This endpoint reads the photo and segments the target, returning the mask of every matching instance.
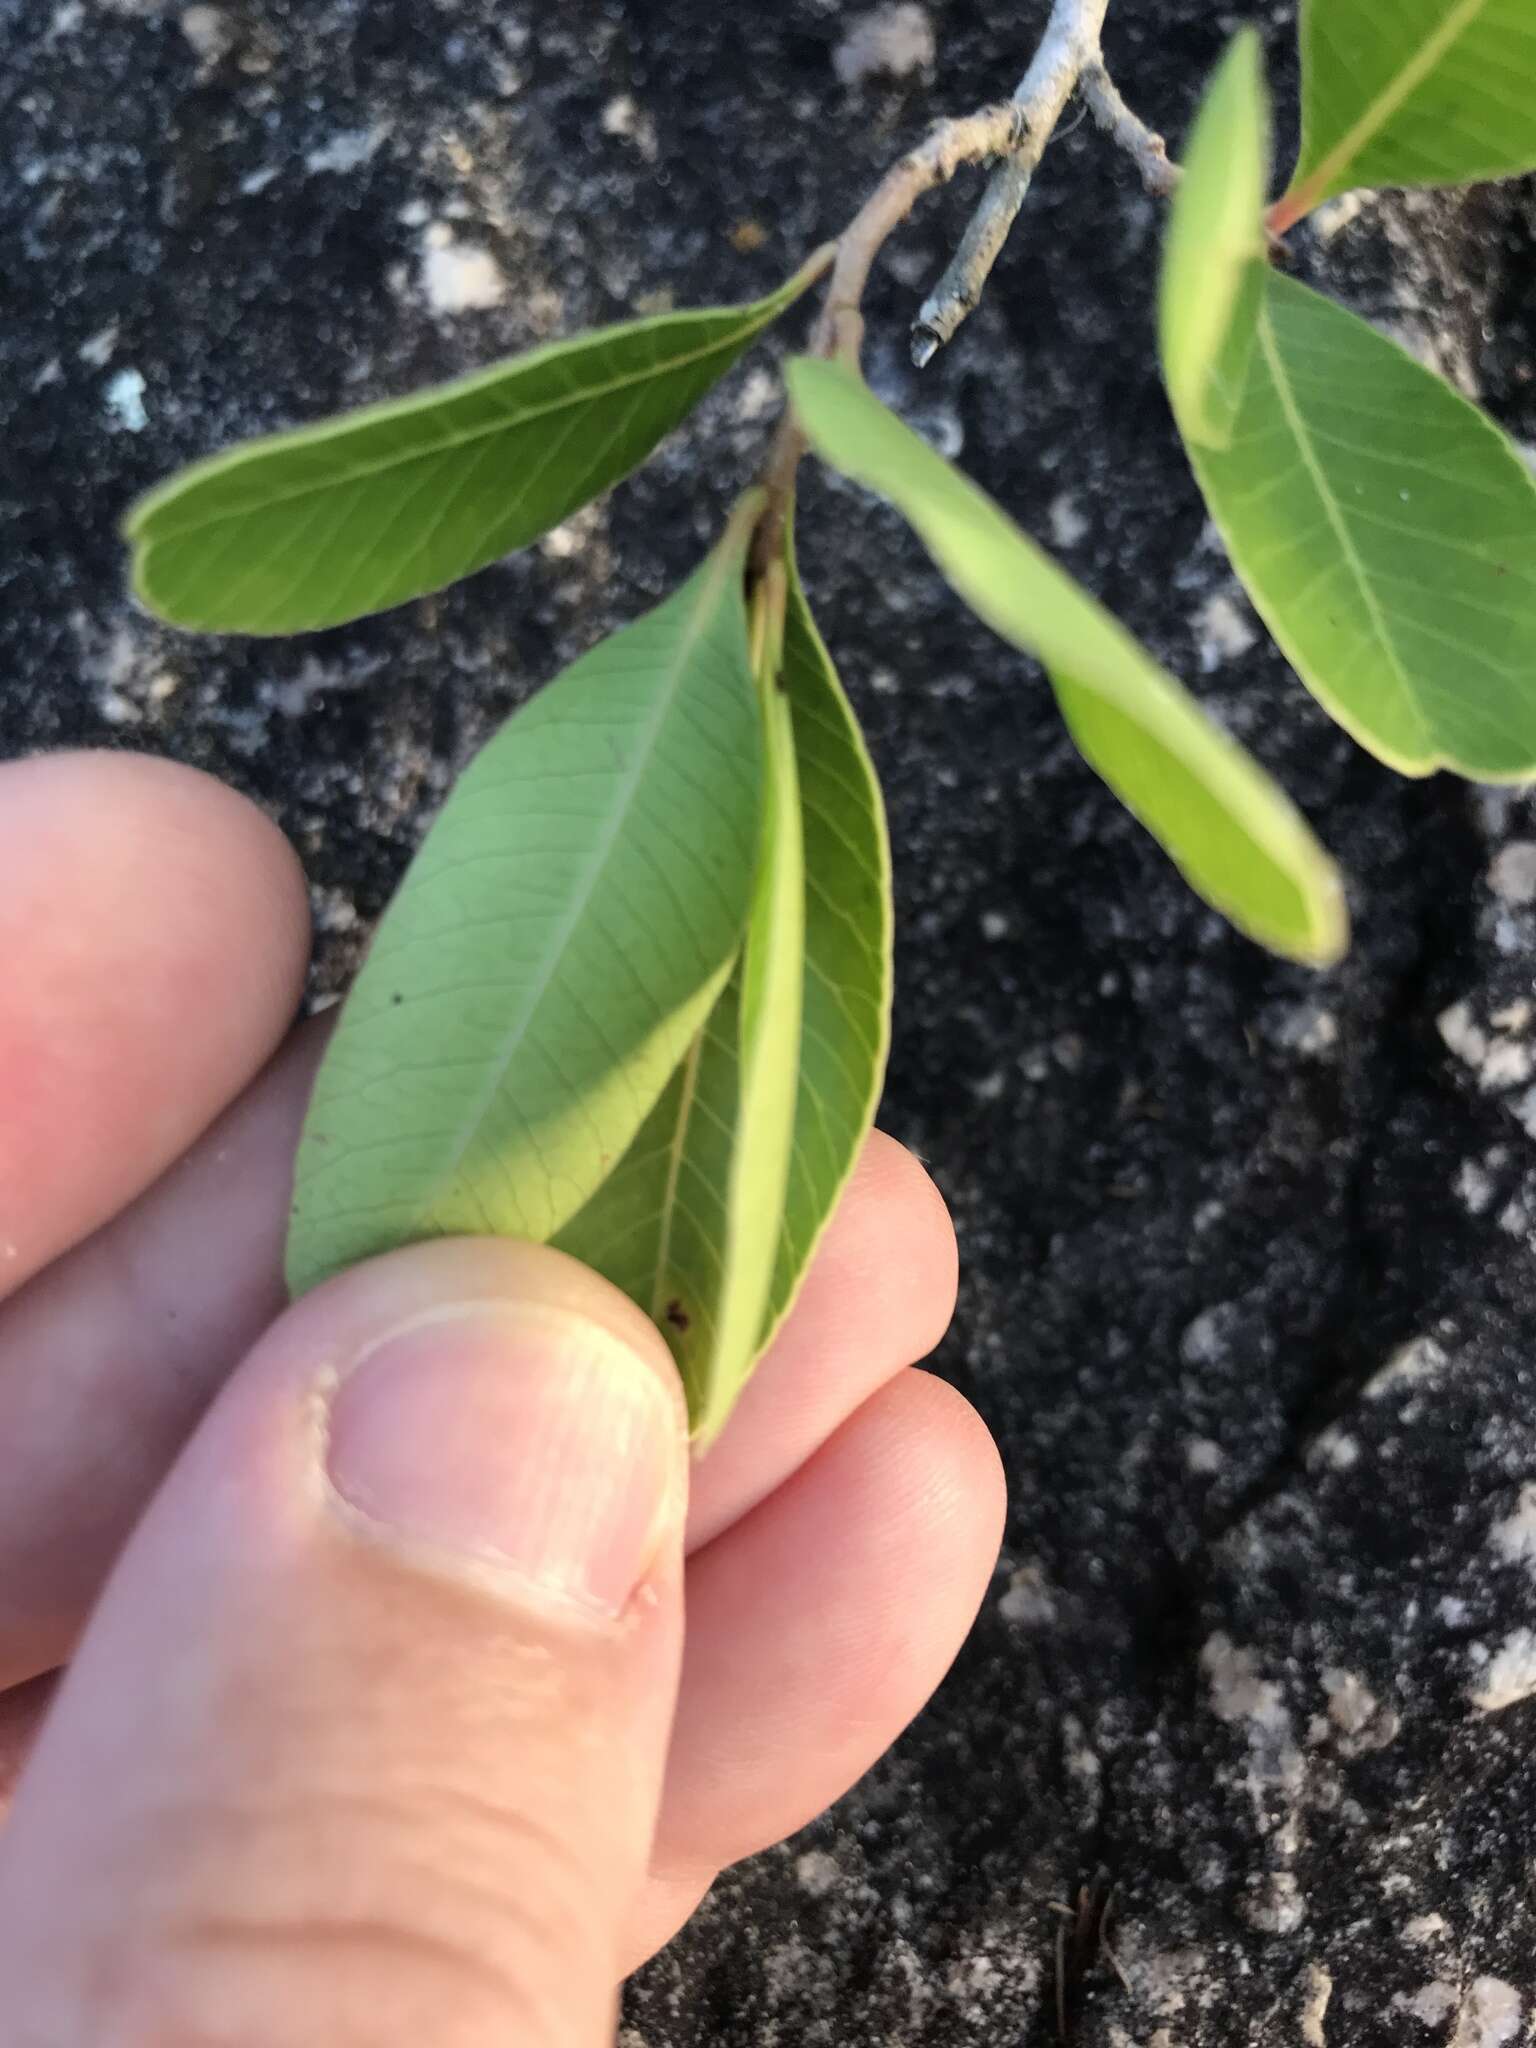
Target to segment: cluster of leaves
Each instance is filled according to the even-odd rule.
[[[857,725],[804,598],[790,530],[767,568],[748,566],[764,498],[748,492],[709,557],[675,596],[591,651],[511,718],[460,779],[381,923],[319,1075],[299,1156],[288,1263],[295,1291],[371,1254],[432,1234],[494,1232],[556,1243],[609,1276],[654,1316],[678,1357],[698,1438],[710,1441],[789,1306],[871,1124],[882,1080],[891,1002],[890,865],[881,796]],[[1305,0],[1303,148],[1292,185],[1266,216],[1270,127],[1257,38],[1239,36],[1206,96],[1169,229],[1161,304],[1161,349],[1173,411],[1211,510],[1257,606],[1309,689],[1362,743],[1399,770],[1516,778],[1536,774],[1536,481],[1490,421],[1386,338],[1274,268],[1271,238],[1329,196],[1362,184],[1458,183],[1536,166],[1536,31],[1527,0]],[[826,266],[828,250],[760,302],[628,323],[539,350],[434,390],[237,448],[176,475],[129,514],[138,595],[168,621],[199,630],[271,634],[328,627],[435,590],[530,542],[633,469]],[[1282,956],[1327,965],[1348,943],[1343,891],[1333,866],[1283,792],[1142,647],[975,486],[899,422],[847,363],[802,358],[786,372],[794,412],[821,457],[899,507],[958,594],[1005,639],[1043,664],[1078,747],[1210,903]]]

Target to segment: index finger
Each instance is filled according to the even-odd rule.
[[[0,1108],[0,1298],[108,1220],[184,1151],[269,1057],[297,1008],[308,951],[308,909],[298,861],[276,828],[251,804],[198,771],[143,756],[77,753],[34,758],[0,767]]]

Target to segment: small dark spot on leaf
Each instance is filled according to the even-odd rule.
[[[664,1313],[667,1323],[681,1333],[689,1329],[691,1320],[679,1299],[674,1297],[667,1303]]]
[[[399,992],[393,992],[390,999],[393,1005],[400,1005],[403,1001],[403,995]]]

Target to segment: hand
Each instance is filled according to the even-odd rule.
[[[714,1453],[689,1470],[674,1368],[651,1324],[605,1283],[550,1249],[484,1241],[435,1243],[373,1262],[284,1310],[279,1257],[292,1152],[319,1041],[315,1025],[288,1036],[309,948],[304,893],[294,855],[255,809],[195,772],[129,756],[33,759],[0,772],[0,1814],[0,2044],[125,2048],[390,2048],[595,2048],[612,2038],[616,1981],[676,1931],[720,1868],[793,1832],[867,1768],[923,1702],[952,1658],[985,1588],[1000,1538],[997,1456],[973,1411],[944,1384],[908,1367],[939,1339],[954,1302],[954,1239],[931,1182],[898,1145],[873,1139],[791,1321]]]

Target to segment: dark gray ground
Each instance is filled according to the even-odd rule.
[[[943,1363],[999,1434],[1014,1501],[1004,1560],[975,1634],[939,1700],[890,1759],[818,1829],[723,1883],[691,1932],[633,1988],[627,2048],[938,2048],[1052,2039],[1058,1903],[1095,1878],[1116,1886],[1118,1980],[1090,1943],[1068,2001],[1086,2048],[1354,2048],[1436,2042],[1483,2048],[1536,2040],[1532,1835],[1536,1806],[1536,1034],[1536,809],[1526,797],[1396,781],[1328,725],[1247,622],[1176,449],[1149,348],[1156,214],[1126,169],[1081,128],[1055,148],[984,313],[922,381],[904,365],[903,326],[965,210],[962,193],[929,205],[874,290],[870,372],[1182,673],[1193,678],[1299,797],[1351,872],[1357,949],[1322,980],[1268,962],[1193,901],[1065,744],[1040,678],[964,619],[892,517],[857,494],[811,491],[804,547],[814,592],[887,779],[899,866],[901,1002],[885,1123],[928,1157],[957,1214],[967,1279]],[[753,294],[847,216],[862,187],[927,117],[1004,91],[1044,12],[1043,0],[932,4],[938,80],[845,87],[832,62],[849,10],[804,0],[757,12],[707,0],[232,0],[214,19],[141,0],[0,0],[0,740],[8,752],[81,741],[147,745],[212,768],[269,804],[314,874],[324,982],[339,981],[455,766],[526,690],[677,577],[756,458],[774,398],[759,368],[721,390],[692,433],[569,535],[410,612],[297,643],[195,643],[161,632],[125,604],[114,518],[134,490],[225,438],[385,393],[634,306]],[[1525,439],[1536,439],[1536,204],[1519,190],[1446,205],[1373,207],[1303,249],[1314,272],[1443,362]],[[1229,26],[1260,15],[1287,86],[1290,8],[1114,0],[1109,51],[1137,103],[1176,136]],[[422,286],[432,224],[499,264],[506,295],[483,310],[433,311]]]

